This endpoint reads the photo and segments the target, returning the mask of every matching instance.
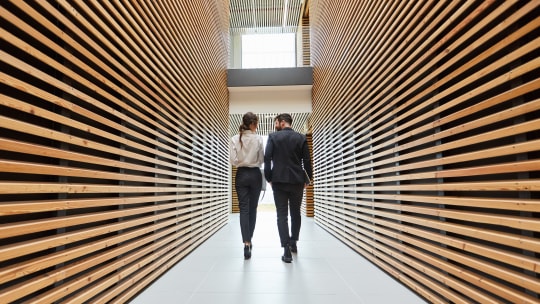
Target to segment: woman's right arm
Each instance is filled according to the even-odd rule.
[[[237,152],[236,149],[233,139],[231,138],[229,146],[230,146],[230,164],[234,166],[237,166],[238,162]]]

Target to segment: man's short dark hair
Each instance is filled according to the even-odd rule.
[[[283,113],[278,115],[274,118],[279,122],[284,121],[290,125],[292,125],[292,118],[290,114],[286,113]]]

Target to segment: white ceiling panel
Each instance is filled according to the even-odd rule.
[[[304,6],[304,0],[230,0],[230,27],[231,33],[236,34],[271,33],[295,33],[300,22],[302,13]]]

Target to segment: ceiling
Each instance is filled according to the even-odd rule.
[[[279,33],[295,33],[301,21],[301,17],[307,10],[307,0],[230,0],[230,28],[231,34]]]
[[[309,4],[309,0],[230,0],[230,32],[232,35],[253,34],[296,33],[301,22],[302,16],[307,16]],[[274,131],[274,117],[280,113],[256,113],[259,118],[259,127],[257,133],[261,135],[265,136]],[[305,134],[308,130],[308,120],[310,113],[296,113],[290,112],[293,119],[292,129]],[[238,129],[242,121],[243,114],[237,114],[233,113],[229,115],[230,119],[229,124],[229,132],[231,136],[238,133]]]

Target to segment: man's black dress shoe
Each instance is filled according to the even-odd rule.
[[[290,245],[290,249],[292,253],[297,253],[297,246],[296,241],[291,241]]]
[[[251,246],[249,245],[244,245],[244,258],[246,259],[250,259],[251,257]]]
[[[291,249],[290,251],[290,246],[287,244],[288,245],[284,246],[284,253],[282,257],[282,261],[286,263],[291,263],[293,259],[292,258]]]

